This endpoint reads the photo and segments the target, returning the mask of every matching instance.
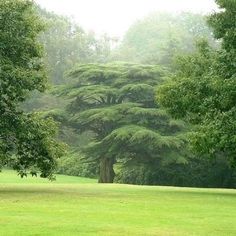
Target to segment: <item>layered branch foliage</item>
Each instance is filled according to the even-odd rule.
[[[56,93],[69,99],[70,103],[67,110],[71,115],[68,123],[81,133],[87,131],[92,131],[94,134],[94,140],[84,150],[88,158],[92,159],[111,158],[118,160],[122,160],[133,159],[141,161],[144,159],[153,158],[166,159],[170,153],[174,151],[178,152],[183,144],[183,139],[179,135],[183,128],[181,123],[170,119],[167,113],[159,108],[155,101],[155,87],[162,83],[167,73],[166,71],[157,66],[133,64],[118,62],[117,63],[101,64],[93,64],[79,65],[72,70],[68,75],[72,81],[71,85],[63,86],[57,89]]]

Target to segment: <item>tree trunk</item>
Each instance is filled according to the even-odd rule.
[[[113,166],[115,162],[116,161],[112,158],[102,158],[100,161],[100,166],[99,181],[97,182],[102,183],[113,183],[114,177],[115,177],[115,173],[113,169]]]

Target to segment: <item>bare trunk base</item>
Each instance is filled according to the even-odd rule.
[[[115,177],[115,173],[113,169],[113,166],[115,162],[113,158],[104,158],[100,160],[100,171],[99,178],[98,182],[101,183],[113,183],[114,177]]]

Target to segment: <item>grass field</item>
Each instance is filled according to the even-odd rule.
[[[236,235],[236,190],[176,188],[168,187],[153,187],[124,185],[96,184],[96,180],[65,176],[58,176],[57,181],[52,183],[46,180],[34,178],[21,179],[13,172],[8,170],[0,173],[0,236],[17,236],[34,235],[57,236],[66,235],[70,236],[77,235],[93,235],[104,236],[108,235],[135,236],[155,235],[159,236],[164,235],[204,235],[209,236],[222,235]]]

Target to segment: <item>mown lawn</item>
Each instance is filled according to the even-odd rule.
[[[155,187],[108,184],[96,184],[96,180],[65,176],[57,176],[57,182],[52,183],[46,180],[34,178],[20,179],[13,171],[5,171],[0,174],[0,236],[6,236],[43,235],[48,236],[53,235],[57,236],[64,235],[72,236],[77,235],[81,236],[86,235],[96,235],[100,236],[113,235],[129,236],[144,235],[205,235],[236,236],[236,190],[176,188],[170,187]]]

